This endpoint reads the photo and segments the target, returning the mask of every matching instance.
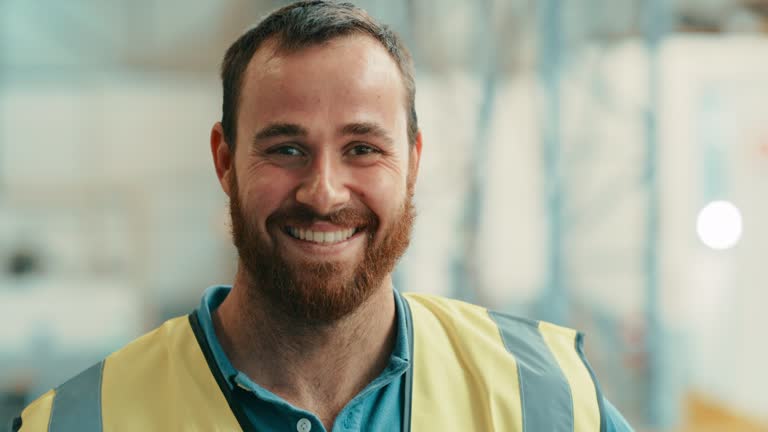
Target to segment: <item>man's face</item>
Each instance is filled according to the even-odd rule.
[[[268,298],[281,312],[306,322],[332,322],[352,312],[383,284],[407,246],[413,221],[412,195],[421,145],[409,147],[403,83],[397,65],[374,39],[361,36],[348,36],[288,54],[276,52],[271,42],[258,50],[245,73],[237,125],[237,143],[228,180],[234,239],[243,265],[259,294]]]

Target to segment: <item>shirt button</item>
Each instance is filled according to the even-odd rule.
[[[297,431],[300,432],[310,432],[312,426],[310,421],[307,418],[303,418],[298,421],[297,426]]]

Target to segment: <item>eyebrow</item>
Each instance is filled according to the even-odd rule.
[[[392,138],[386,130],[378,124],[370,122],[362,122],[358,123],[353,123],[345,125],[341,130],[341,135],[365,135],[377,137],[383,139],[389,144],[393,142]]]
[[[261,129],[254,137],[254,142],[276,137],[288,137],[307,136],[308,132],[306,129],[296,124],[288,123],[272,123]]]
[[[307,129],[297,124],[289,123],[272,123],[259,130],[254,137],[254,142],[265,140],[277,137],[306,137],[308,133]],[[368,136],[372,136],[380,138],[390,144],[394,141],[384,127],[372,122],[358,122],[345,125],[340,130],[341,135]]]

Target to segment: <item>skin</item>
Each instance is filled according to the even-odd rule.
[[[397,217],[416,178],[422,145],[420,133],[414,146],[407,141],[407,119],[402,78],[395,62],[378,42],[366,36],[352,34],[291,53],[278,52],[269,40],[257,51],[246,70],[238,117],[236,150],[232,152],[224,139],[220,122],[211,131],[211,149],[217,174],[224,192],[231,196],[231,176],[235,176],[243,212],[255,223],[260,237],[294,264],[326,261],[340,264],[339,278],[349,277],[362,258],[368,242],[378,242]],[[342,408],[385,368],[391,354],[396,333],[391,274],[385,277],[369,298],[353,312],[334,322],[310,325],[274,312],[240,261],[231,292],[214,314],[215,331],[233,365],[253,380],[298,407],[315,412],[329,431]],[[295,239],[279,227],[267,225],[267,218],[278,210],[301,203],[322,216],[345,208],[364,209],[375,214],[379,223],[373,233],[362,232],[339,244],[321,245]],[[315,222],[306,227],[316,231],[334,231],[345,228],[326,222]],[[277,123],[298,126],[300,134],[290,128],[273,128]]]

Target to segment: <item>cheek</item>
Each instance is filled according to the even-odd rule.
[[[262,229],[267,218],[284,203],[291,193],[292,189],[292,180],[283,175],[278,171],[272,172],[267,172],[270,170],[261,170],[257,173],[251,173],[246,177],[240,179],[240,189],[239,191],[242,204],[247,213],[255,218]]]
[[[386,225],[391,223],[392,215],[398,212],[406,194],[406,182],[404,177],[390,173],[383,175],[380,173],[367,173],[358,177],[355,185],[357,194],[368,208],[376,214],[382,224]]]

